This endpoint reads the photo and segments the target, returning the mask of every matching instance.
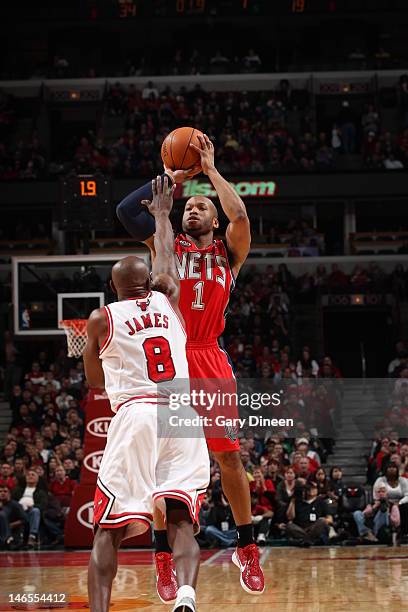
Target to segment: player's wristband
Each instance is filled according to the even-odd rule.
[[[119,204],[116,209],[117,216],[130,235],[139,241],[143,241],[152,236],[155,232],[155,222],[154,218],[147,209],[141,202],[144,200],[152,200],[153,196],[152,191],[151,181],[126,196]],[[173,178],[167,174],[162,175],[162,177],[167,176],[171,184],[173,184]]]

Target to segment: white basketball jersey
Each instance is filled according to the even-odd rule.
[[[99,352],[105,376],[105,389],[110,401],[112,409],[115,413],[120,405],[134,398],[145,398],[147,403],[169,393],[179,382],[184,386],[188,381],[188,367],[185,350],[186,334],[181,322],[165,295],[156,291],[152,291],[142,298],[131,298],[104,306],[108,324],[108,334]]]

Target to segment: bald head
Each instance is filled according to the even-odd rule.
[[[138,293],[142,293],[150,288],[150,273],[149,269],[145,263],[141,258],[134,256],[128,256],[116,262],[112,268],[112,276],[111,285],[114,292],[118,295],[119,299],[129,297],[137,296]]]
[[[218,211],[214,203],[208,198],[204,196],[192,196],[186,203],[186,207],[202,204],[206,205],[213,215],[214,217],[218,218]]]
[[[213,202],[208,198],[204,196],[193,196],[186,203],[184,211],[182,223],[183,231],[195,237],[202,236],[214,232],[219,226],[217,209]]]

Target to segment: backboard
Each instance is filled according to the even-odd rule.
[[[118,254],[22,257],[12,258],[13,278],[13,301],[14,333],[21,336],[36,335],[61,335],[66,332],[58,327],[60,319],[87,319],[92,310],[114,301],[115,297],[109,286],[112,264],[129,254]],[[149,265],[150,258],[147,251],[136,252]]]

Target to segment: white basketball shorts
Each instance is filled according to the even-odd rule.
[[[104,528],[117,528],[127,525],[126,538],[143,533],[150,525],[155,503],[163,512],[163,498],[171,498],[182,501],[187,505],[193,523],[197,523],[201,502],[209,483],[210,472],[208,451],[204,435],[194,438],[158,437],[158,424],[157,413],[162,407],[155,401],[132,399],[121,406],[111,421],[108,432],[107,441],[100,467],[94,501],[94,525]]]

